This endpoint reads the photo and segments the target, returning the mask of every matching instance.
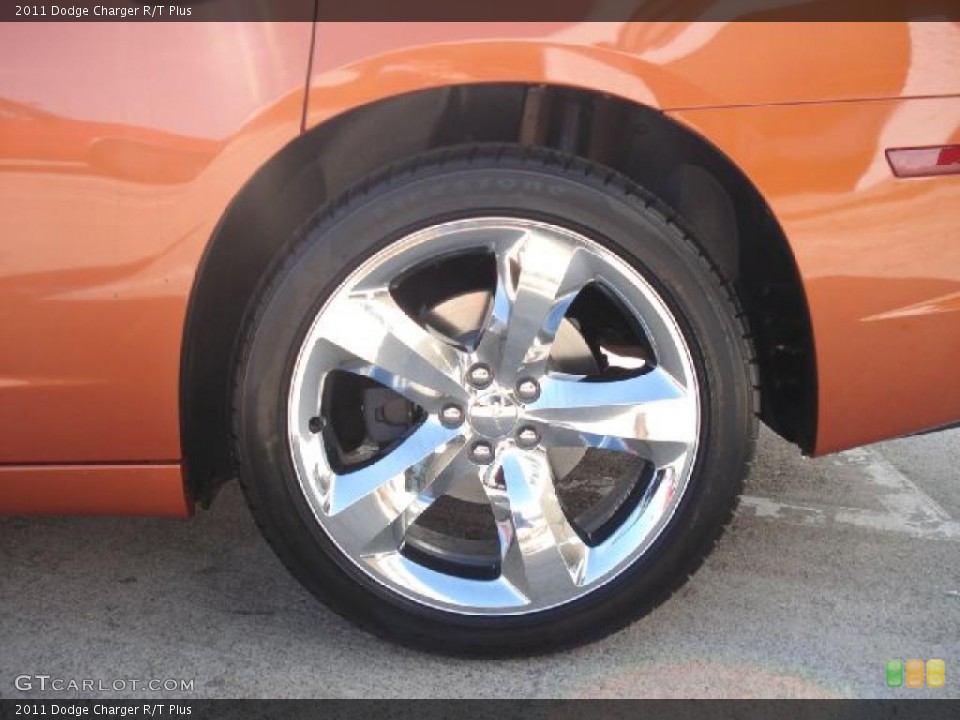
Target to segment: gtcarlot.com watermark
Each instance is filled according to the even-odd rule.
[[[14,680],[14,687],[21,692],[98,692],[109,693],[132,692],[190,692],[194,690],[194,680],[168,678],[164,679],[153,678],[149,679],[127,678],[102,679],[86,678],[67,678],[38,674],[20,674]]]

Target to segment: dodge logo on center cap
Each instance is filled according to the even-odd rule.
[[[471,425],[477,432],[488,437],[497,438],[505,436],[511,432],[517,423],[519,415],[519,407],[509,398],[503,395],[492,395],[479,398],[472,403],[468,411],[468,418]]]

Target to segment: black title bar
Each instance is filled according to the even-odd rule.
[[[166,720],[242,720],[246,718],[332,720],[512,720],[636,720],[641,717],[662,720],[712,720],[766,718],[785,720],[954,720],[960,712],[960,701],[910,700],[840,700],[832,701],[742,700],[718,701],[696,700],[573,700],[502,700],[480,701],[425,700],[417,701],[389,700],[177,700],[163,699],[141,700],[0,700],[0,719],[32,717],[85,718],[162,718]]]
[[[187,0],[179,3],[115,2],[91,2],[87,0],[66,0],[62,2],[1,3],[0,20],[8,22],[105,22],[311,21],[315,18],[322,22],[407,21],[479,22],[596,21],[860,21],[960,20],[960,0]]]

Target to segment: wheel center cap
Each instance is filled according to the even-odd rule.
[[[474,399],[468,408],[467,417],[470,424],[479,434],[492,438],[497,438],[506,436],[514,429],[518,422],[520,409],[508,396],[497,394],[492,394]]]

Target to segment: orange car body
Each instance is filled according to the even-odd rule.
[[[0,511],[189,514],[193,501],[184,486],[180,407],[184,336],[197,269],[231,202],[254,175],[291,142],[357,107],[426,88],[483,83],[524,83],[582,88],[657,110],[705,138],[735,163],[757,189],[784,231],[801,279],[812,328],[816,377],[815,437],[807,449],[816,455],[960,421],[960,175],[897,179],[886,162],[890,148],[960,145],[960,27],[954,23],[304,23],[19,24],[0,27]]]

